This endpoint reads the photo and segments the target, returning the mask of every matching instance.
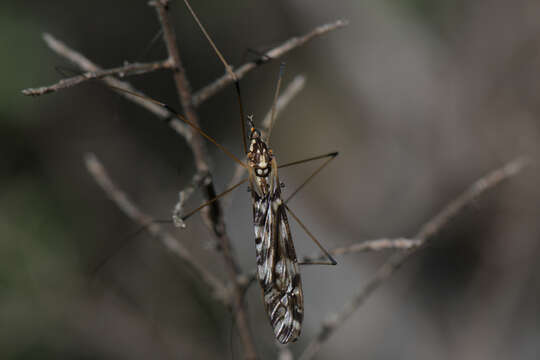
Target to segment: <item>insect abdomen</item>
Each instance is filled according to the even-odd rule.
[[[296,256],[290,233],[289,226],[284,207],[281,204],[281,199],[276,196],[267,196],[260,198],[254,195],[254,217],[257,264],[257,275],[263,294],[263,302],[275,335],[279,342],[284,343],[296,341],[300,334],[303,317],[303,297]]]

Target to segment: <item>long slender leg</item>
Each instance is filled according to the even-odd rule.
[[[241,93],[240,89],[240,85],[239,81],[235,78],[235,87],[237,95],[237,98],[239,106],[240,116],[241,127],[242,137],[243,148],[244,154],[247,154],[247,137],[245,125],[245,120],[243,106]]]
[[[138,62],[145,58],[148,54],[154,47],[158,40],[162,37],[163,33],[163,28],[160,27],[160,28],[150,41],[137,57],[136,57],[134,62]]]
[[[302,261],[298,263],[301,265],[335,265],[338,263],[321,244],[294,213],[286,204],[291,198],[295,195],[312,179],[332,160],[340,153],[336,152],[333,152],[326,154],[317,156],[288,163],[287,163],[278,167],[281,168],[306,163],[308,162],[325,158],[329,158],[325,162],[318,167],[302,184],[294,190],[292,194],[284,201],[284,205],[291,215],[298,223],[306,233],[315,243],[323,253],[328,260],[328,262],[318,261]]]
[[[304,163],[328,157],[335,157],[340,154],[337,152],[332,152],[330,153],[321,155],[296,161],[279,165],[278,166],[279,169]]]
[[[271,119],[266,136],[266,141],[269,145],[270,141],[271,133],[275,122],[276,110],[277,103],[281,86],[282,80],[285,64],[283,61],[280,66],[280,70],[279,72],[277,84],[272,106],[271,115]]]
[[[106,257],[99,262],[93,269],[90,273],[95,274],[101,269],[113,258],[130,243],[130,241],[134,239],[150,226],[157,223],[172,223],[172,220],[153,220],[140,227],[136,230],[124,238],[116,249]]]
[[[248,179],[247,177],[239,182],[228,189],[217,195],[213,198],[207,201],[196,208],[192,210],[186,214],[182,216],[182,220],[184,221],[205,207],[211,204],[220,198],[221,198],[228,194],[241,185],[245,183]]]
[[[278,168],[282,168],[286,167],[300,164],[320,159],[329,158],[321,164],[318,168],[314,170],[312,174],[299,186],[287,197],[284,203],[287,203],[293,197],[310,181],[325,167],[340,153],[337,152],[334,152],[322,155],[285,164],[278,167]]]
[[[170,112],[177,118],[185,123],[191,127],[201,135],[216,146],[223,152],[232,159],[240,165],[246,168],[248,166],[238,158],[222,145],[220,144],[213,138],[197,126],[168,105],[159,101],[139,94],[134,92],[111,85],[106,85],[109,87],[117,91],[129,94],[131,96],[137,97],[153,103],[166,109]]]
[[[126,93],[132,96],[146,100],[164,108],[171,112],[174,116],[188,125],[216,146],[232,159],[245,168],[248,166],[242,162],[242,161],[205,132],[187,119],[170,106],[166,104],[156,100],[128,90],[111,85],[105,85],[108,87],[120,92]],[[247,147],[245,125],[243,108],[239,84],[236,76],[232,70],[232,68],[226,61],[223,56],[219,51],[195,13],[192,9],[187,0],[183,0],[202,31],[208,40],[218,56],[223,63],[227,71],[235,81],[241,117],[242,133],[243,145],[244,153],[247,153]]]
[[[119,246],[110,254],[96,265],[92,273],[96,273],[104,266],[123,249],[128,245],[130,241],[134,239],[153,224],[158,223],[173,223],[173,220],[153,220],[140,227],[135,231],[127,236],[121,241]],[[220,198],[225,196],[230,193],[241,185],[245,183],[248,179],[246,178],[217,195],[181,217],[183,222],[184,221],[205,207],[211,204]]]
[[[321,244],[311,232],[307,228],[303,223],[291,209],[285,204],[283,204],[290,214],[302,228],[305,232],[317,246],[324,254],[328,260],[327,262],[319,261],[299,262],[300,265],[337,265],[337,262]]]
[[[245,125],[245,121],[242,101],[239,82],[235,74],[231,65],[227,62],[222,54],[217,47],[207,31],[187,0],[183,0],[185,4],[195,21],[217,55],[220,60],[223,64],[227,73],[229,74],[234,81],[237,94],[240,111],[240,117],[242,133],[242,137],[244,153],[247,154],[247,141],[246,137],[247,135]]]

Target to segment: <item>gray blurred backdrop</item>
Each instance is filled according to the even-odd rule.
[[[161,42],[145,53],[145,48],[160,26],[147,1],[5,1],[0,3],[0,165],[0,359],[214,359],[239,357],[238,338],[229,313],[211,300],[206,288],[155,240],[144,234],[134,239],[95,275],[91,270],[138,226],[123,215],[90,178],[83,164],[83,153],[94,152],[109,170],[113,179],[144,209],[156,218],[167,219],[180,191],[191,179],[195,167],[185,141],[153,116],[96,83],[32,99],[20,94],[22,88],[51,84],[62,77],[54,66],[73,67],[47,48],[40,35],[50,33],[104,67],[115,67],[126,61],[162,60],[166,52]],[[290,204],[328,248],[380,237],[410,237],[427,220],[480,176],[522,153],[536,159],[540,137],[540,2],[533,0],[401,0],[373,1],[271,0],[193,1],[194,7],[230,63],[241,65],[246,48],[264,49],[337,18],[349,18],[350,26],[315,40],[286,56],[285,84],[300,72],[307,77],[306,88],[281,115],[273,133],[273,146],[281,163],[336,150],[342,154]],[[537,359],[540,352],[540,272],[539,174],[535,166],[481,197],[389,281],[326,343],[318,359]],[[306,315],[302,339],[291,347],[294,354],[300,353],[328,314],[340,308],[390,253],[340,256],[338,267],[303,267]],[[195,90],[223,74],[223,68],[180,1],[171,8],[182,56]],[[229,87],[199,108],[202,127],[239,155],[241,151],[234,87]],[[244,270],[255,267],[250,198],[243,188],[233,195],[231,210],[227,214],[227,227]],[[253,71],[242,82],[246,110],[260,120],[270,107],[279,65],[275,61]],[[218,274],[223,273],[222,257],[207,248],[211,237],[198,215],[183,232],[170,228],[201,261]],[[254,284],[246,295],[258,350],[264,359],[276,358],[272,332],[266,320],[258,286]],[[129,78],[138,88],[178,108],[173,82],[167,71]],[[217,150],[209,146],[216,186],[222,190],[231,177],[234,163]],[[289,191],[301,182],[314,164],[280,172]],[[297,226],[292,228],[298,254],[310,254],[316,249]],[[193,207],[201,200],[196,195],[190,203]]]

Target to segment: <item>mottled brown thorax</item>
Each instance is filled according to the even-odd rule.
[[[247,156],[250,173],[250,181],[252,188],[261,198],[273,192],[277,176],[276,165],[275,159],[273,155],[272,150],[268,148],[266,143],[262,140],[258,131],[253,130],[250,139],[249,150]]]

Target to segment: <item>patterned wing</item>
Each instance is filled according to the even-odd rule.
[[[257,194],[253,194],[254,198],[254,215],[257,262],[257,271],[258,279],[263,291],[263,299],[268,316],[276,337],[283,344],[296,340],[300,334],[303,317],[303,297],[296,255],[290,232],[289,225],[285,209],[281,202],[280,194],[278,190],[261,198]]]

